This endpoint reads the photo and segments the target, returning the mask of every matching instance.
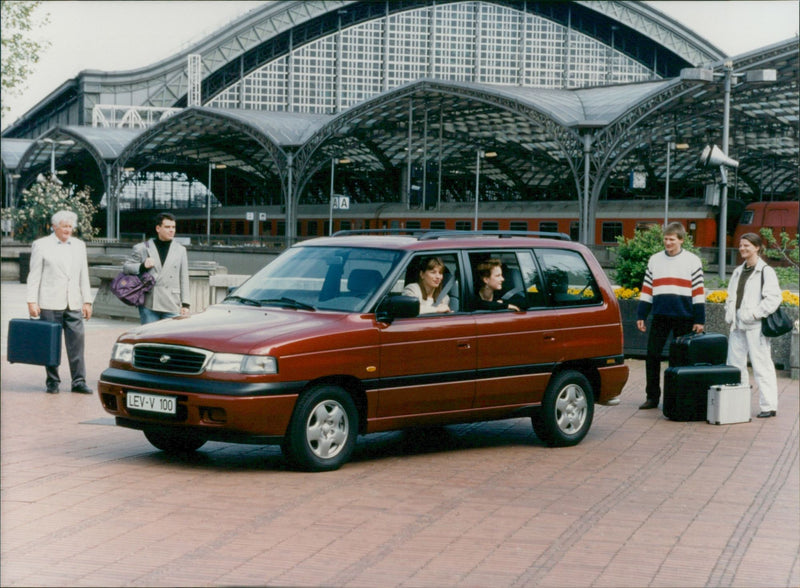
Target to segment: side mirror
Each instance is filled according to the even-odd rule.
[[[376,319],[381,322],[389,323],[398,318],[412,318],[418,316],[420,303],[418,298],[413,296],[395,295],[389,295],[382,300],[376,311]]]

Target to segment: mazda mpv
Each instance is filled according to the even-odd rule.
[[[99,395],[104,409],[116,417],[116,425],[141,430],[154,447],[170,452],[193,452],[208,440],[280,445],[284,454],[297,468],[316,471],[337,469],[350,458],[359,434],[416,427],[523,417],[531,419],[534,432],[548,446],[569,446],[581,442],[591,427],[595,403],[616,404],[629,374],[624,362],[620,313],[614,293],[598,262],[585,246],[568,241],[509,234],[430,232],[411,235],[342,234],[306,241],[289,248],[220,302],[197,315],[160,321],[128,331],[114,343],[109,366],[100,376]],[[448,301],[447,312],[419,314],[420,298],[402,294],[406,285],[419,279],[421,262],[433,256],[441,261],[440,299]],[[486,260],[499,260],[504,280],[499,294],[520,310],[478,310],[476,266]]]

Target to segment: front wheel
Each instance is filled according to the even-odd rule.
[[[567,371],[556,375],[550,383],[545,393],[542,405],[531,417],[533,429],[537,436],[548,445],[556,447],[572,446],[578,444],[587,434],[592,424],[594,408],[593,390],[585,375],[575,371]]]
[[[177,429],[173,430],[158,428],[146,429],[143,432],[148,441],[156,448],[168,453],[179,454],[191,453],[200,448],[207,440],[201,436],[191,431]]]
[[[310,471],[329,471],[337,469],[347,461],[354,450],[357,434],[357,409],[350,395],[339,386],[319,386],[310,390],[299,398],[287,434],[283,449],[292,462],[301,468]]]

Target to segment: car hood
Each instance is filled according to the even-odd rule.
[[[337,312],[310,311],[267,307],[256,308],[247,306],[219,304],[210,307],[202,313],[185,317],[176,317],[141,326],[122,335],[120,341],[131,343],[161,343],[192,346],[213,351],[222,351],[230,353],[268,353],[282,345],[299,342],[307,338],[318,338],[322,332],[341,333],[349,314]]]

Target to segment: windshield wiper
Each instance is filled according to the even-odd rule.
[[[259,301],[249,298],[236,295],[227,295],[223,301],[223,302],[228,301],[235,301],[240,302],[244,304],[261,307],[261,303]]]
[[[297,309],[313,311],[316,310],[314,306],[285,297],[281,297],[280,299],[263,299],[259,301],[261,305],[276,305],[289,307]]]

